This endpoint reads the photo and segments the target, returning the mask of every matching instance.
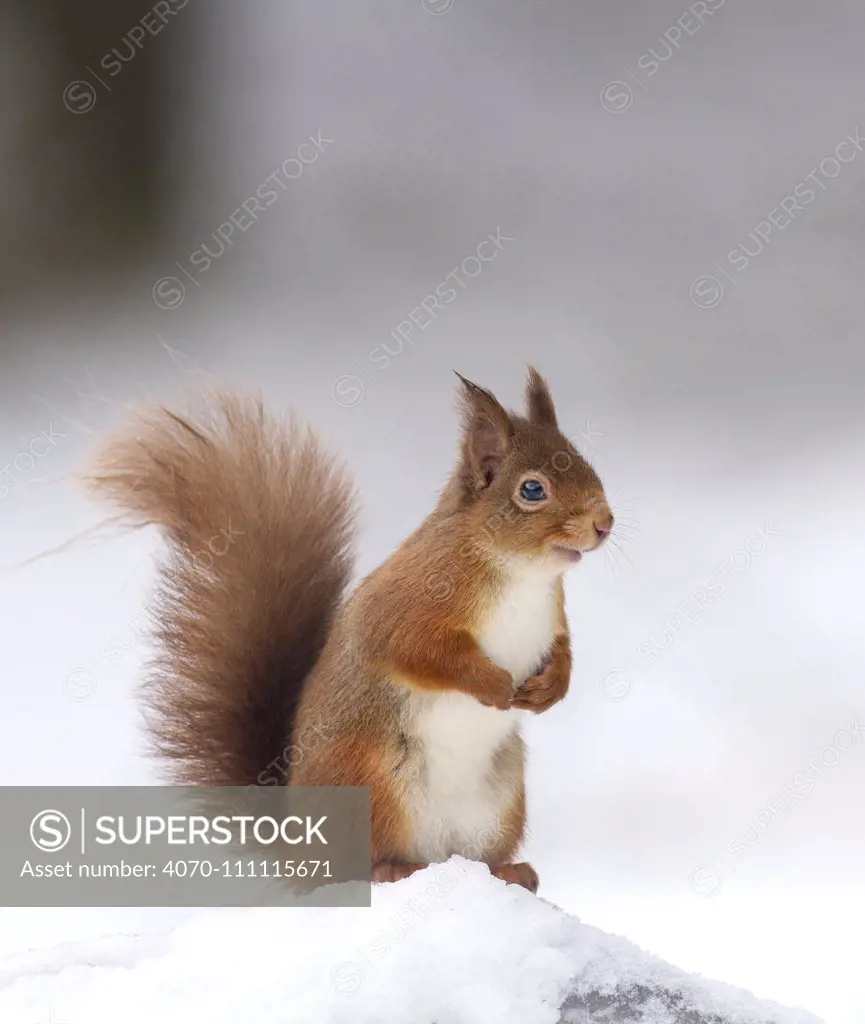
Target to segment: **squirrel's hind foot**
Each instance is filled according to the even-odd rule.
[[[372,882],[394,882],[408,877],[417,871],[425,868],[429,865],[425,863],[410,863],[387,861],[379,861],[372,866],[371,875]]]
[[[534,894],[538,890],[539,880],[538,874],[529,863],[525,862],[502,865],[496,867],[491,867],[491,873],[496,877],[510,884],[517,884],[527,889]]]

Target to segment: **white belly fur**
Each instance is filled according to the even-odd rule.
[[[520,712],[489,708],[461,692],[423,693],[413,692],[409,731],[422,748],[417,777],[410,780],[411,809],[417,861],[441,861],[455,853],[479,860],[493,843],[522,778],[490,780],[492,760],[504,741],[518,731]],[[498,604],[483,627],[477,642],[487,656],[512,674],[517,686],[535,671],[551,646],[556,628],[555,574],[530,567],[514,572]]]

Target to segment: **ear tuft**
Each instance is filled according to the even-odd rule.
[[[468,470],[475,489],[482,489],[490,485],[496,477],[500,464],[510,448],[514,427],[506,411],[491,392],[456,373],[462,384],[462,408],[464,436],[462,445],[464,469]]]
[[[526,394],[528,417],[531,422],[557,428],[558,424],[554,404],[547,383],[534,367],[530,366]]]

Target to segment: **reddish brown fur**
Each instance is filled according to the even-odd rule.
[[[135,524],[158,524],[170,542],[170,555],[162,566],[156,612],[157,664],[143,694],[154,747],[167,761],[173,782],[218,785],[256,785],[263,769],[283,752],[300,689],[320,652],[351,571],[352,502],[350,484],[307,431],[296,426],[288,429],[265,414],[261,402],[218,393],[205,403],[195,423],[164,408],[146,410],[101,448],[87,482],[92,489],[127,511]]]
[[[372,795],[372,861],[380,878],[406,873],[412,847],[407,811],[415,798],[402,767],[417,756],[403,730],[411,691],[459,690],[490,706],[544,711],[566,694],[572,661],[561,581],[557,581],[558,633],[547,660],[515,693],[512,676],[481,653],[477,639],[506,582],[503,557],[550,558],[557,544],[585,550],[598,545],[598,530],[613,522],[598,477],[559,430],[547,385],[532,369],[527,390],[528,417],[506,412],[489,392],[463,380],[463,438],[460,462],[434,510],[414,533],[337,608],[350,568],[347,546],[351,530],[349,486],[306,432],[296,428],[286,433],[255,404],[218,394],[203,422],[193,422],[162,409],[146,414],[101,451],[92,486],[143,522],[160,524],[171,543],[157,611],[162,652],[147,700],[152,731],[159,750],[173,762],[177,781],[240,785],[262,781],[262,770],[279,759],[288,740],[302,756],[292,759],[292,785],[369,785]],[[517,733],[497,754],[497,767],[519,780],[517,796],[495,835],[483,840],[478,857],[530,888],[532,871],[510,867],[526,829],[522,742]],[[542,479],[552,495],[542,508],[529,508],[515,491],[526,474]],[[204,569],[198,555],[228,525],[243,533]]]

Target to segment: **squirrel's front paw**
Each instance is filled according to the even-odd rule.
[[[564,697],[568,689],[568,677],[554,660],[539,674],[529,678],[517,689],[510,702],[511,707],[541,713],[547,710]]]
[[[476,698],[484,705],[502,710],[509,710],[514,693],[512,677],[509,673],[497,667],[491,667],[490,671],[485,675],[482,686],[475,693]]]

